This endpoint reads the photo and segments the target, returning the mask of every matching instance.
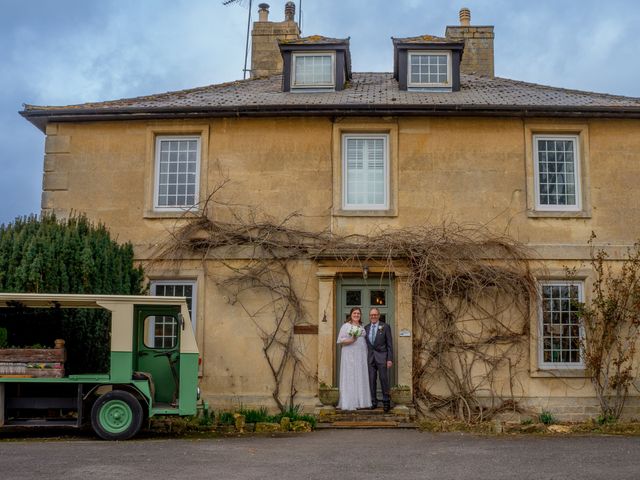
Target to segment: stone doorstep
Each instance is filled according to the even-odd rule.
[[[318,423],[315,429],[380,429],[382,428],[387,429],[391,428],[398,429],[413,429],[417,428],[417,425],[413,423],[386,421],[337,421],[330,423]]]
[[[326,415],[318,418],[321,421],[326,421],[330,422],[341,421],[394,421],[400,423],[412,422],[413,418],[409,416],[396,415],[391,412],[387,414],[370,414],[366,413],[358,414],[349,414],[345,413],[341,414]]]
[[[366,409],[354,411],[344,411],[337,409],[327,409],[318,416],[318,423],[317,428],[339,428],[346,429],[351,428],[355,429],[374,428],[417,428],[415,422],[415,416],[411,415],[409,409],[404,408],[407,410],[393,411],[385,413],[382,408],[371,410]]]

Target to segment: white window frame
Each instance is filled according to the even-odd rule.
[[[533,143],[534,179],[535,199],[535,209],[538,211],[563,211],[576,212],[582,210],[581,166],[580,148],[579,135],[534,134],[532,139]],[[574,175],[575,195],[576,201],[575,205],[551,205],[541,204],[540,200],[541,198],[539,177],[540,173],[539,168],[539,159],[538,142],[541,140],[567,140],[572,141],[574,148]]]
[[[327,51],[323,52],[292,52],[291,79],[291,89],[335,89],[336,63],[336,57],[335,52]],[[325,57],[327,56],[331,57],[331,82],[326,84],[300,84],[296,82],[296,67],[297,59],[301,57]]]
[[[538,324],[538,365],[540,369],[573,369],[577,370],[585,368],[584,359],[584,353],[581,345],[579,355],[579,362],[544,362],[544,331],[543,304],[544,300],[542,286],[578,286],[578,302],[584,302],[584,281],[552,280],[538,281],[539,287]],[[585,332],[583,324],[581,320],[579,328],[579,335],[582,342],[585,337]]]
[[[389,205],[390,182],[389,149],[389,134],[365,133],[349,133],[342,135],[342,208],[345,210],[389,210]],[[347,143],[348,139],[382,139],[384,143],[384,204],[347,204],[347,198],[348,172],[347,165]]]
[[[153,203],[155,211],[180,212],[192,210],[198,205],[199,201],[201,153],[201,137],[193,135],[176,135],[172,136],[156,136],[155,147],[155,167],[154,184]],[[160,206],[158,201],[159,197],[160,169],[160,156],[161,150],[160,146],[162,141],[192,141],[196,140],[196,154],[195,191],[194,195],[195,203],[192,205],[168,206]]]
[[[445,50],[417,50],[413,51],[408,51],[407,58],[407,86],[410,88],[432,88],[437,87],[448,88],[452,88],[452,56],[451,51]],[[425,56],[423,55],[447,56],[447,83],[426,83],[412,82],[411,77],[411,60],[413,56]]]
[[[197,280],[173,279],[163,279],[161,280],[150,280],[150,295],[155,296],[156,294],[156,287],[160,285],[167,285],[192,286],[191,314],[191,322],[194,334],[196,333],[197,311]],[[153,320],[150,324],[148,335],[149,335],[148,341],[150,345],[154,344],[154,324]]]

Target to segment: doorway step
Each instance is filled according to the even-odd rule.
[[[370,410],[344,411],[338,409],[328,408],[324,407],[318,411],[317,415],[318,421],[316,429],[357,429],[392,428],[396,429],[401,428],[413,429],[417,428],[415,415],[409,411],[394,409],[387,413],[381,408]]]

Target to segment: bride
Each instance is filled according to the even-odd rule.
[[[361,320],[361,308],[355,307],[350,310],[349,320],[342,325],[338,336],[337,343],[342,345],[341,356],[339,385],[340,397],[338,408],[345,410],[352,410],[371,407],[371,399],[367,361],[367,347]]]

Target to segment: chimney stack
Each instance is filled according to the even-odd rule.
[[[295,14],[295,4],[292,2],[286,2],[284,13],[286,18],[281,22],[273,22],[268,20],[269,10],[269,5],[265,3],[259,4],[259,16],[258,21],[253,23],[252,36],[251,65],[250,78],[260,78],[282,73],[283,62],[278,43],[279,40],[291,40],[300,38],[300,31],[298,25],[294,20]]]
[[[478,75],[489,77],[494,77],[494,26],[471,26],[470,22],[471,18],[471,11],[467,8],[461,8],[459,14],[460,26],[447,26],[445,35],[447,39],[458,42],[463,41],[465,45],[460,68],[462,73]]]

